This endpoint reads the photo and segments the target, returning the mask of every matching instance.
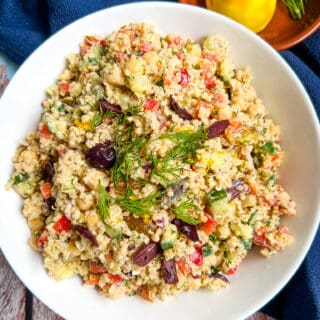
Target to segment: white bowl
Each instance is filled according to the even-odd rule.
[[[224,17],[209,11],[195,7],[171,3],[149,2],[125,5],[103,10],[81,19],[63,29],[48,40],[32,54],[16,73],[0,102],[0,129],[1,171],[0,182],[1,188],[0,239],[1,247],[12,268],[28,288],[49,307],[67,319],[104,319],[108,318],[125,319],[203,319],[239,319],[247,317],[268,302],[287,282],[297,269],[307,252],[317,229],[320,215],[319,206],[320,139],[319,126],[312,104],[300,82],[290,68],[272,48],[257,36],[238,24]],[[27,245],[29,230],[25,220],[21,213],[21,200],[13,191],[7,192],[2,190],[12,170],[11,159],[19,142],[29,130],[35,129],[41,113],[41,104],[46,87],[52,83],[62,69],[65,55],[78,49],[78,44],[85,35],[95,33],[106,34],[126,23],[144,21],[154,24],[161,33],[174,33],[198,39],[208,34],[220,34],[230,42],[231,54],[238,66],[249,65],[253,71],[255,88],[269,110],[271,116],[282,128],[282,145],[286,155],[284,164],[281,170],[281,182],[296,201],[298,215],[284,220],[297,240],[292,246],[268,260],[252,252],[242,264],[237,274],[230,277],[231,285],[228,289],[215,292],[201,290],[170,298],[164,302],[148,303],[137,297],[126,298],[116,301],[111,301],[99,295],[94,289],[81,287],[81,281],[77,278],[57,283],[48,277],[42,265],[42,257]]]

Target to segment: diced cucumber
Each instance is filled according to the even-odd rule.
[[[209,194],[209,200],[210,202],[214,202],[222,199],[227,198],[227,194],[225,190],[223,189],[221,190],[215,191],[211,191]]]
[[[172,249],[173,247],[173,242],[169,241],[167,242],[161,242],[161,244],[160,244],[162,249],[165,250]]]
[[[216,218],[224,218],[224,217],[232,215],[234,211],[234,208],[232,204],[228,203],[228,199],[227,198],[223,198],[223,199],[218,200],[210,203],[209,208],[210,213]]]
[[[113,228],[110,226],[106,224],[105,225],[105,229],[108,236],[112,239],[121,239],[122,237],[122,232]]]
[[[17,184],[13,184],[13,188],[18,194],[24,198],[28,196],[33,193],[34,189],[34,186],[30,184],[28,180],[26,180]]]
[[[162,235],[161,243],[160,244],[163,250],[167,250],[172,248],[174,243],[178,236],[178,233],[175,225],[169,223]]]
[[[213,250],[211,246],[206,246],[202,247],[202,253],[204,257],[209,256],[213,253]]]
[[[102,57],[103,53],[103,49],[101,45],[97,44],[93,45],[92,45],[89,52],[90,57],[93,57],[98,59]]]
[[[15,185],[23,182],[29,179],[29,174],[27,173],[16,173],[13,178],[14,182],[13,184]]]

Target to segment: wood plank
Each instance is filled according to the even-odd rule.
[[[32,320],[63,320],[63,318],[58,315],[46,306],[38,299],[35,297],[33,297],[33,316]]]
[[[0,319],[11,320],[25,320],[25,304],[26,300],[25,298],[26,294],[26,290],[21,281],[17,277],[8,264],[3,255],[0,250]]]
[[[9,81],[7,78],[6,69],[6,67],[4,65],[0,64],[0,97],[4,91],[4,90],[7,85]]]
[[[260,312],[256,312],[256,313],[252,315],[252,316],[247,319],[248,320],[275,320],[275,319],[265,314]]]

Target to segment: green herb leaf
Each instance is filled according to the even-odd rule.
[[[190,211],[195,211],[197,208],[192,202],[191,200],[180,200],[180,201],[176,203],[175,207],[172,208],[173,211],[179,219],[187,223],[192,225],[196,225],[200,223],[202,221],[200,221],[194,217],[189,214]]]
[[[98,208],[100,215],[101,218],[104,224],[106,224],[105,218],[110,217],[109,205],[111,200],[111,197],[104,187],[101,183],[101,181],[99,181],[98,189],[99,195],[98,204]]]
[[[255,222],[257,218],[257,214],[258,214],[256,210],[254,213],[252,213],[248,221],[248,224],[251,225]]]
[[[219,267],[212,266],[211,269],[211,273],[216,274],[220,272],[221,270],[221,268]]]
[[[223,189],[221,190],[215,191],[211,191],[209,194],[209,201],[211,202],[215,202],[219,200],[223,199],[227,197],[227,192]]]
[[[261,149],[265,152],[271,155],[275,155],[276,153],[276,149],[272,141],[268,141],[270,142],[265,143],[262,147]]]
[[[208,237],[210,241],[214,244],[218,241],[217,237],[213,234],[210,234]]]
[[[211,246],[203,246],[202,249],[202,253],[204,257],[209,256],[213,253],[213,250]]]
[[[287,7],[292,18],[295,19],[302,19],[305,13],[305,9],[304,7],[307,2],[307,0],[283,0],[283,2]]]
[[[160,79],[160,80],[156,82],[156,85],[164,89],[164,83],[163,79]]]
[[[153,213],[150,209],[155,205],[160,203],[163,192],[157,192],[155,193],[150,195],[144,198],[137,198],[136,199],[134,195],[128,195],[123,199],[116,199],[116,203],[117,203],[122,207],[130,212],[135,214],[141,217],[143,217],[146,215],[152,215]]]
[[[91,64],[96,65],[99,63],[97,59],[97,58],[92,57],[88,57],[88,60]]]
[[[27,173],[18,173],[18,174],[14,176],[14,183],[12,184],[16,185],[25,181],[28,179],[29,179],[29,174]]]
[[[246,240],[246,241],[242,239],[240,239],[240,240],[246,251],[250,250],[252,246],[252,239]]]
[[[275,184],[276,179],[274,173],[273,175],[269,177],[267,181],[267,185],[272,186],[276,185]]]
[[[189,130],[179,131],[175,133],[171,131],[175,128],[173,127],[167,132],[159,137],[158,139],[169,139],[176,144],[170,150],[167,156],[174,160],[187,161],[191,161],[195,158],[197,149],[203,148],[203,143],[208,137],[207,133],[201,125],[196,132]]]

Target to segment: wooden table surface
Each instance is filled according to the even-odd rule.
[[[62,320],[64,319],[52,311],[29,292],[11,269],[1,251],[0,252],[0,320]],[[8,82],[4,66],[0,64],[0,97]],[[271,320],[273,319],[259,312],[257,312],[246,320]]]

